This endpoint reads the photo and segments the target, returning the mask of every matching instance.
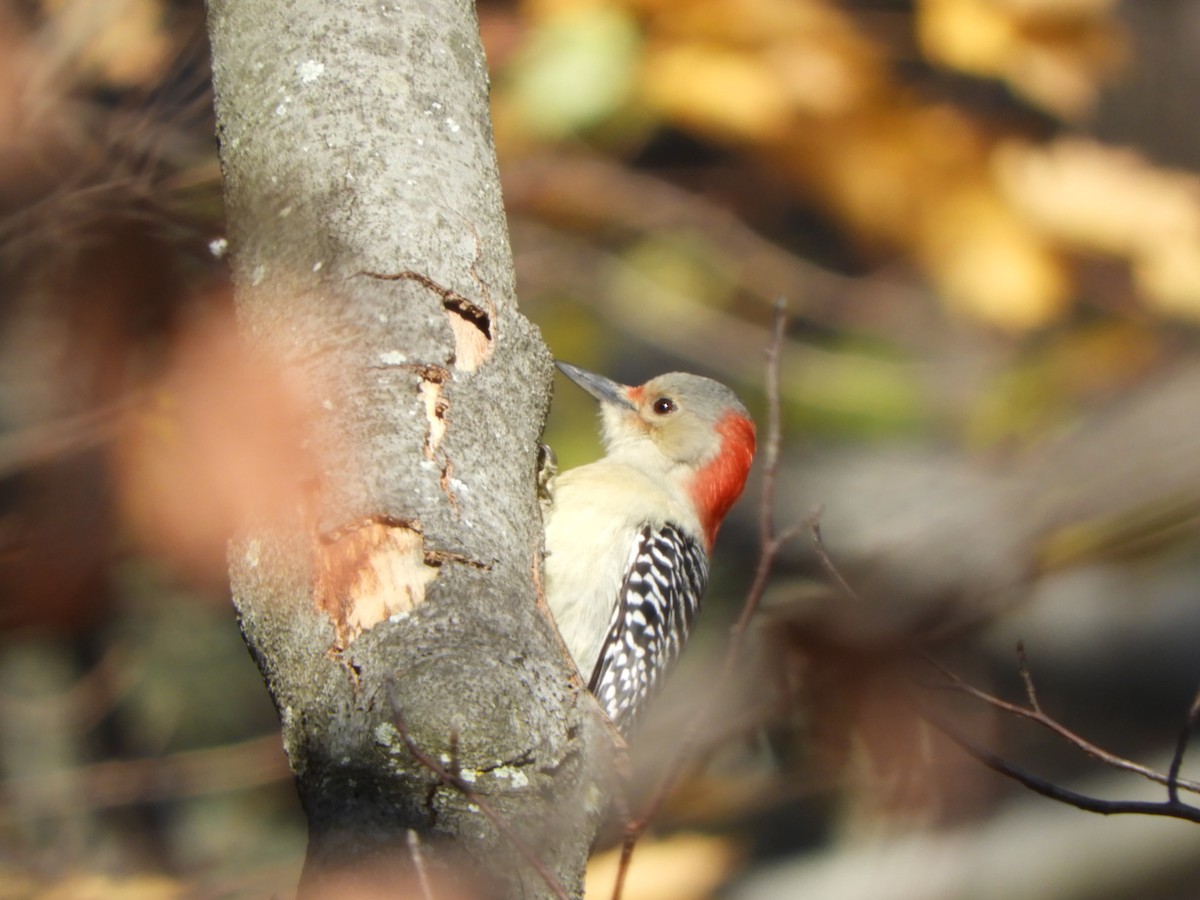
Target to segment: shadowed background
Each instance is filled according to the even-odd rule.
[[[632,384],[677,368],[730,382],[762,421],[771,302],[785,296],[791,316],[780,360],[783,449],[775,506],[781,526],[804,522],[818,506],[829,556],[855,593],[833,589],[805,533],[781,556],[720,732],[701,739],[705,766],[680,782],[636,856],[626,897],[828,897],[887,896],[1190,897],[1200,832],[1188,823],[1093,817],[1026,794],[984,769],[912,714],[915,684],[932,676],[910,654],[920,644],[980,687],[1021,699],[1014,645],[1023,638],[1044,709],[1101,746],[1163,768],[1200,676],[1193,645],[1200,628],[1200,354],[1200,130],[1193,110],[1200,3],[1033,0],[544,0],[479,5],[492,76],[494,123],[523,306],[558,357]],[[233,337],[201,5],[163,0],[45,0],[0,6],[0,650],[0,874],[12,896],[288,896],[305,838],[268,698],[239,637],[224,585],[225,537],[246,509],[289,502],[303,417],[265,361],[245,358]],[[719,538],[702,629],[639,741],[647,794],[696,703],[719,692],[711,680],[756,565],[757,480]],[[1042,775],[1113,797],[1144,791],[1039,732],[974,704],[945,705],[964,730]],[[546,434],[564,468],[599,453],[594,404],[562,383]],[[596,861],[597,896],[612,882],[610,858]]]

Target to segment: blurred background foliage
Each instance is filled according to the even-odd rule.
[[[781,359],[784,446],[775,502],[781,524],[801,523],[819,506],[829,554],[855,595],[833,591],[806,539],[787,546],[736,685],[713,685],[711,676],[756,564],[757,480],[721,535],[704,628],[639,742],[646,796],[699,701],[721,703],[729,731],[700,741],[705,764],[680,784],[636,859],[626,897],[914,897],[1193,897],[1200,831],[1186,823],[1094,817],[1013,791],[913,715],[914,692],[912,647],[924,645],[979,685],[1020,696],[1012,648],[1023,637],[1046,709],[1100,744],[1162,767],[1200,677],[1200,540],[1200,120],[1195,115],[1200,3],[1189,0],[482,0],[478,10],[492,73],[494,124],[523,307],[559,357],[633,383],[670,368],[694,370],[730,381],[761,415],[771,302],[784,296],[791,314]],[[12,0],[0,7],[0,846],[0,897],[289,896],[303,852],[303,828],[275,731],[274,711],[241,644],[223,584],[224,538],[246,505],[283,496],[296,423],[233,341],[202,13],[193,0]],[[1047,776],[1105,794],[1137,792],[1049,738],[972,705],[949,709],[964,729]],[[563,382],[546,435],[566,467],[598,453],[592,404]],[[596,863],[597,897],[612,880],[611,856]]]

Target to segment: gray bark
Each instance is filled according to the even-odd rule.
[[[340,873],[392,878],[414,859],[409,829],[420,834],[425,862],[448,871],[464,860],[502,896],[545,896],[552,890],[505,832],[407,750],[399,729],[401,722],[419,749],[472,779],[478,792],[569,891],[578,894],[596,816],[593,757],[604,741],[536,602],[542,531],[535,493],[536,445],[549,399],[550,357],[535,328],[518,313],[487,107],[486,69],[473,7],[467,0],[389,2],[306,0],[208,0],[228,230],[241,329],[255,352],[278,354],[314,409],[304,439],[314,461],[304,505],[286,522],[259,522],[231,545],[231,582],[244,633],[280,712],[285,743],[309,825],[309,846],[301,892],[318,893]]]

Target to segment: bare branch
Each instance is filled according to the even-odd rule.
[[[781,296],[774,302],[772,335],[766,351],[766,390],[768,405],[767,431],[763,454],[764,464],[760,493],[759,514],[760,552],[753,581],[738,619],[732,630],[722,669],[723,676],[728,677],[741,652],[741,646],[750,621],[760,605],[770,573],[781,546],[781,541],[776,537],[774,499],[782,439],[781,412],[781,396],[779,374],[782,347],[787,323],[786,302]]]
[[[1040,704],[1038,699],[1035,685],[1029,668],[1027,656],[1023,641],[1018,641],[1017,648],[1018,667],[1025,689],[1030,708],[1037,712],[1041,712]]]
[[[1001,699],[968,683],[929,655],[924,653],[924,659],[947,680],[944,684],[927,686],[963,693],[1009,715],[1029,720],[1050,731],[1085,754],[1112,768],[1132,773],[1167,787],[1170,793],[1172,785],[1194,793],[1200,793],[1200,783],[1178,778],[1177,762],[1181,764],[1182,752],[1199,716],[1200,694],[1192,706],[1193,711],[1188,718],[1188,724],[1181,736],[1172,765],[1173,774],[1166,774],[1112,753],[1090,742],[1047,714],[1039,707],[1025,707]],[[1027,692],[1032,681],[1027,681]]]
[[[613,900],[621,900],[633,852],[646,826],[640,818],[627,823],[622,843],[616,879],[614,883]]]
[[[1135,814],[1174,818],[1200,823],[1200,808],[1183,803],[1172,797],[1165,801],[1107,800],[1090,796],[1061,786],[1035,775],[971,741],[947,723],[927,713],[924,718],[966,752],[989,768],[1016,781],[1038,794],[1079,809],[1104,815]]]
[[[1200,690],[1198,690],[1193,699],[1176,744],[1169,769],[1167,779],[1168,796],[1172,802],[1178,802],[1178,789],[1181,783],[1179,778],[1179,774],[1187,747],[1200,719]]]
[[[760,604],[776,559],[782,546],[799,532],[797,527],[776,536],[774,499],[782,439],[781,415],[780,360],[787,322],[786,301],[781,297],[775,301],[772,334],[766,352],[766,390],[768,405],[767,429],[763,449],[763,468],[759,507],[760,550],[752,583],[748,591],[740,614],[730,633],[730,638],[716,684],[728,684],[740,657],[749,625]],[[620,900],[634,850],[641,837],[685,772],[687,761],[695,756],[700,731],[710,721],[712,708],[711,703],[697,711],[684,733],[673,762],[640,814],[631,818],[627,813],[613,899]]]
[[[815,552],[819,562],[826,574],[844,596],[853,601],[861,602],[857,593],[844,578],[824,545],[820,522],[824,511],[823,507],[817,507],[810,515],[807,521],[807,525],[810,531]]]

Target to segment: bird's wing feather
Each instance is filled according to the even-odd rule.
[[[658,526],[644,525],[633,545],[606,636],[588,685],[608,715],[621,727],[627,727],[680,653],[699,608],[708,577],[708,559],[701,545],[677,526],[667,523]]]

